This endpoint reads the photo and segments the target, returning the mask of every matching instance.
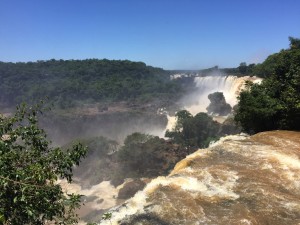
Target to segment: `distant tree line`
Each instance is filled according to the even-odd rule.
[[[109,60],[105,59],[101,60],[96,59],[78,60],[53,60],[22,63],[10,63],[0,62],[0,104],[7,106],[13,106],[24,101],[31,103],[44,98],[48,96],[50,101],[59,107],[64,108],[72,107],[77,101],[89,102],[102,101],[111,101],[134,100],[147,101],[158,97],[167,99],[177,95],[180,91],[180,85],[175,81],[170,81],[168,72],[162,69],[148,66],[141,62],[133,62],[126,60]]]

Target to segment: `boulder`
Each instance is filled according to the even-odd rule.
[[[213,93],[208,95],[208,99],[209,99],[211,103],[209,105],[206,109],[208,113],[209,114],[223,116],[227,116],[230,112],[231,114],[232,107],[227,103],[226,102],[225,98],[222,92],[215,92]]]

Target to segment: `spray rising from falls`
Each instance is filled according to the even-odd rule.
[[[262,79],[255,77],[246,76],[242,77],[232,76],[205,76],[203,77],[195,77],[194,80],[196,86],[196,90],[185,97],[181,101],[184,106],[184,108],[191,112],[194,115],[200,112],[206,112],[206,108],[209,104],[208,95],[215,92],[223,92],[226,102],[233,106],[237,103],[237,97],[240,92],[245,86],[245,81],[251,81],[255,83],[259,83]]]
[[[186,225],[209,225],[240,224],[251,225],[266,224],[279,225],[300,224],[300,132],[275,131],[260,133],[250,137],[241,135],[227,136],[209,148],[199,150],[178,163],[168,177],[159,177],[153,180],[141,191],[121,206],[112,210],[112,219],[99,223],[105,225]]]
[[[254,77],[246,76],[241,77],[233,76],[223,76],[220,75],[216,76],[212,76],[194,77],[194,81],[196,88],[190,93],[180,100],[182,107],[187,110],[194,115],[200,112],[207,112],[206,109],[210,102],[208,98],[208,95],[215,92],[222,92],[225,98],[226,102],[230,104],[232,107],[237,104],[237,97],[241,91],[245,88],[246,81],[250,81],[254,83],[260,83],[263,79],[253,76]],[[167,130],[171,130],[175,127],[176,121],[175,116],[171,116],[167,115],[168,123],[166,129],[158,134],[159,136],[163,138]],[[223,122],[226,118],[226,116],[221,118],[214,118],[219,122]],[[180,77],[176,78],[180,80]]]

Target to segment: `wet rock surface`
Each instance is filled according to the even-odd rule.
[[[230,112],[231,114],[232,107],[227,103],[226,102],[225,98],[222,92],[215,92],[213,93],[208,95],[208,99],[210,100],[210,104],[209,105],[206,109],[208,113],[209,114],[223,116],[227,116]]]
[[[185,159],[179,162],[168,177],[159,177],[153,180],[141,191],[121,206],[112,210],[112,219],[99,224],[171,224],[175,225],[216,224],[245,224],[249,225],[264,224],[281,225],[300,224],[300,132],[280,131],[274,131],[260,133],[250,137],[241,135],[228,136],[207,149],[202,149],[190,155]]]

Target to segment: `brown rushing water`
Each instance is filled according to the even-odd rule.
[[[241,136],[228,136],[209,148],[199,150],[178,163],[169,176],[165,177],[158,177],[148,184],[143,191],[139,192],[131,199],[121,206],[112,210],[112,220],[104,221],[99,224],[148,225],[177,225],[218,224],[227,225],[242,224],[249,225],[264,224],[277,225],[300,224],[300,132],[280,131],[271,131],[257,134],[251,137]]]

